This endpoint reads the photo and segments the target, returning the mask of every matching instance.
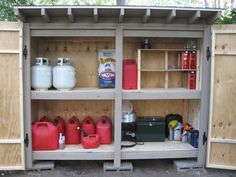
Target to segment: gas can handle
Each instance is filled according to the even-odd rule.
[[[47,126],[49,126],[49,122],[36,122],[36,127],[43,126],[49,127]]]

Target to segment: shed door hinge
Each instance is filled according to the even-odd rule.
[[[205,131],[203,134],[203,144],[204,146],[207,141],[207,137]]]
[[[27,132],[24,140],[24,142],[26,146],[27,148],[29,144],[29,137]]]
[[[23,50],[23,54],[25,61],[27,58],[28,54],[28,50],[26,45],[25,45]]]
[[[207,48],[206,55],[207,61],[209,61],[211,57],[211,51],[209,45]]]

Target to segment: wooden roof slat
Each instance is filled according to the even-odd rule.
[[[176,16],[176,10],[174,9],[173,11],[172,9],[166,18],[166,23],[171,23],[174,19]]]
[[[201,17],[201,12],[199,11],[198,11],[194,12],[194,13],[189,19],[189,24],[191,24],[195,23],[198,19],[199,18]]]
[[[24,14],[23,16],[23,13],[18,9],[14,9],[14,12],[15,16],[23,22],[26,22],[26,18]]]
[[[145,14],[143,18],[143,23],[147,23],[151,15],[151,10],[150,9],[146,9]]]
[[[119,23],[122,23],[124,19],[125,11],[124,13],[124,8],[121,8],[120,10],[119,19]]]
[[[188,8],[168,7],[149,7],[145,6],[141,7],[137,6],[16,6],[14,8],[15,14],[20,20],[24,22],[28,21],[33,23],[35,18],[39,22],[41,16],[43,22],[52,22],[52,19],[58,18],[67,17],[69,22],[75,22],[75,16],[79,18],[81,17],[91,19],[91,13],[92,11],[93,21],[95,23],[99,21],[98,17],[110,19],[110,21],[118,19],[118,23],[124,23],[124,17],[127,18],[127,22],[130,22],[129,18],[134,18],[138,19],[137,22],[141,19],[141,22],[146,23],[150,23],[150,18],[154,19],[158,18],[162,19],[164,14],[167,16],[164,19],[164,23],[186,23],[193,24],[197,22],[204,24],[207,22],[211,24],[219,17],[222,11],[221,9]],[[181,19],[186,19],[186,22],[179,20]],[[189,17],[189,13],[192,13],[191,17]],[[131,14],[132,10],[136,13]],[[151,23],[154,22],[156,21],[152,20]],[[118,13],[112,13],[116,11]],[[198,21],[199,17],[201,20]]]
[[[41,11],[41,15],[44,21],[46,22],[50,22],[50,18],[48,14],[48,13],[45,8],[42,8]]]
[[[74,22],[74,15],[72,11],[72,8],[68,8],[67,11],[68,19],[70,22]]]
[[[95,7],[93,13],[94,11],[94,22],[98,22],[98,9],[96,8]]]
[[[208,17],[207,23],[209,24],[213,24],[215,20],[221,17],[222,13],[223,12],[216,12],[216,13],[209,18]]]

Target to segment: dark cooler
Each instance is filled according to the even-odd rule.
[[[147,116],[149,117],[139,117],[136,122],[136,137],[138,142],[161,142],[165,141],[165,119],[161,117],[151,116]]]

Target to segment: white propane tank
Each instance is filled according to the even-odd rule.
[[[75,69],[74,67],[70,65],[70,59],[68,58],[58,58],[57,61],[57,66],[54,66],[53,69],[53,86],[57,89],[63,91],[67,91],[75,87],[76,79],[76,74]]]
[[[53,67],[49,66],[49,60],[48,58],[38,57],[37,56],[35,65],[31,67],[31,75],[32,73],[31,82],[32,88],[36,89],[34,90],[44,91],[51,87],[52,85],[52,68]]]

